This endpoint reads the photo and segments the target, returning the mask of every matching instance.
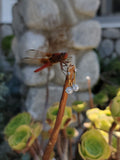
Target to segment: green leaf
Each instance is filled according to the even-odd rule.
[[[32,134],[31,132],[31,128],[29,126],[25,125],[22,125],[18,128],[17,129],[13,135],[12,135],[8,138],[8,142],[12,149],[16,150],[20,150],[19,151],[25,148],[27,144],[28,139],[29,139]]]
[[[83,159],[90,160],[100,160],[107,159],[110,155],[111,152],[110,149],[109,145],[107,143],[104,138],[98,130],[94,129],[90,129],[90,130],[84,133],[81,138],[81,144],[78,145],[79,153],[82,157]]]
[[[52,127],[54,127],[54,126],[58,112],[59,108],[59,105],[58,104],[54,106],[52,106],[48,109],[47,116],[47,120],[48,124]],[[67,107],[66,105],[65,109],[64,114],[61,125],[61,128],[64,128],[64,126],[67,121],[68,120],[72,120],[73,116],[72,115],[72,111],[71,107]]]
[[[111,105],[110,106],[111,112],[113,117],[116,122],[116,123],[120,124],[120,96],[116,96],[112,101]]]
[[[87,105],[85,102],[79,101],[75,101],[72,105],[72,109],[79,113],[80,112],[84,110],[85,110],[85,109]]]
[[[2,40],[1,44],[2,48],[6,55],[8,55],[11,49],[12,39],[13,41],[14,35],[9,35],[5,37],[2,39]]]
[[[15,133],[16,130],[19,126],[24,125],[29,125],[31,121],[31,115],[29,114],[30,113],[24,112],[17,115],[18,116],[13,117],[5,128],[4,130],[4,134],[5,134],[7,138]]]
[[[97,105],[101,105],[101,106],[105,104],[109,99],[106,93],[103,93],[102,91],[100,92],[94,96],[94,100],[93,98],[95,104]]]

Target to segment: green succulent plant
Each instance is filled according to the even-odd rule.
[[[80,134],[79,133],[75,128],[71,127],[67,127],[66,130],[66,134],[68,138],[71,138],[76,137]]]
[[[109,108],[108,106],[105,110],[101,110],[97,108],[95,108],[87,110],[86,114],[89,120],[93,123],[94,123],[95,127],[103,130],[108,131],[110,128],[114,120],[112,116],[111,117],[111,113]]]
[[[81,101],[74,101],[76,102],[72,103],[72,109],[78,113],[84,110],[86,110],[84,109],[88,106],[87,105],[85,102]]]
[[[42,127],[41,123],[37,122],[33,122],[32,119],[31,115],[29,113],[25,112],[21,113],[11,119],[11,120],[5,128],[4,131],[4,133],[9,144],[12,149],[22,153],[24,153],[25,150],[26,152],[28,148],[31,147],[31,146],[40,134],[42,129]]]
[[[120,96],[116,96],[115,99],[114,97],[110,106],[110,109],[113,117],[116,122],[116,123],[120,124]]]
[[[115,97],[118,91],[119,90],[117,86],[105,84],[103,87],[103,88],[102,92],[106,93],[111,99],[112,97],[113,99],[114,95]]]
[[[21,113],[11,119],[7,126],[5,127],[4,132],[5,136],[8,137],[12,135],[13,133],[14,135],[14,133],[19,126],[24,125],[29,125],[31,121],[31,115],[29,113],[25,112],[24,112],[22,113]]]
[[[81,138],[81,142],[78,146],[79,153],[82,157],[85,160],[101,160],[109,158],[109,157],[111,153],[110,147],[109,146],[102,135],[101,134],[98,130],[94,129],[91,129],[89,130],[83,134]]]
[[[117,147],[117,138],[113,133],[112,138],[112,150],[115,151],[116,151]],[[107,143],[109,143],[108,140],[109,140],[109,136],[108,132],[102,131],[104,130],[99,130],[101,134],[102,134],[105,139]]]
[[[12,39],[13,41],[14,35],[9,35],[5,37],[2,39],[2,40],[1,44],[2,48],[6,55],[8,55],[11,49]]]
[[[66,105],[64,114],[61,125],[61,129],[62,129],[71,123],[71,122],[76,120],[76,119],[75,115],[72,114],[72,110],[71,107],[67,107]],[[47,116],[47,121],[49,125],[53,128],[55,123],[59,108],[59,105],[58,104],[54,106],[52,106],[48,109]]]
[[[23,126],[18,127],[13,135],[12,135],[8,138],[8,142],[11,148],[15,150],[19,150],[17,151],[23,150],[26,146],[26,144],[28,140],[31,136],[32,135],[31,130],[31,128],[30,127],[26,125],[21,125]]]
[[[109,99],[107,94],[101,91],[102,92],[100,92],[94,96],[93,101],[94,99],[94,104],[98,105],[102,105],[101,106],[105,104]]]

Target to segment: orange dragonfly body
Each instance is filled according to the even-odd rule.
[[[64,52],[60,52],[62,53],[52,53],[54,54],[50,53],[47,53],[46,56],[41,58],[42,57],[37,57],[33,58],[27,57],[22,60],[23,63],[30,64],[39,65],[44,64],[40,67],[38,68],[33,72],[38,72],[44,69],[45,68],[52,66],[53,64],[60,63],[61,69],[63,69],[63,63],[65,66],[67,61],[66,60],[68,57],[68,53]],[[34,54],[41,51],[36,50],[29,50],[26,52],[30,53],[28,52],[33,52]]]

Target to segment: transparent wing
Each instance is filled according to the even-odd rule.
[[[39,50],[29,49],[31,50],[27,50],[26,53],[26,57],[35,58],[41,58],[46,56],[48,54]]]
[[[20,61],[22,62],[20,63],[29,64],[32,65],[30,64],[35,65],[40,65],[41,64],[41,60],[36,58],[31,58],[25,57],[27,58],[24,58]]]
[[[42,63],[47,63],[49,61],[48,57],[40,58],[36,59],[38,58],[32,58],[26,57],[22,59],[21,62],[21,63],[33,65],[40,65]]]

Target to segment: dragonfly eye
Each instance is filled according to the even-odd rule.
[[[68,54],[66,52],[62,52],[63,55]]]
[[[68,56],[68,53],[64,52],[61,54],[64,55],[65,60]]]

